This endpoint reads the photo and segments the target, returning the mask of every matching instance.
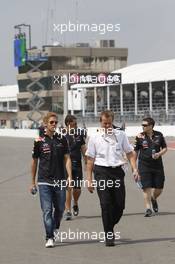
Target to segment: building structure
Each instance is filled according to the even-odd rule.
[[[51,46],[44,46],[42,52],[47,59],[39,68],[39,70],[32,68],[29,63],[18,68],[18,72],[17,79],[19,88],[18,101],[19,108],[18,117],[19,120],[27,120],[29,112],[32,111],[33,104],[41,103],[40,111],[41,115],[48,111],[54,111],[61,114],[67,110],[66,99],[67,95],[65,92],[65,87],[60,85],[58,82],[55,82],[55,76],[62,76],[65,74],[74,73],[109,72],[127,66],[128,48],[116,48],[114,41],[108,41],[104,40],[99,42],[99,47],[92,47],[87,43],[79,43],[73,47]],[[42,62],[37,59],[39,53],[38,49],[28,50],[28,56],[34,58],[36,55],[36,60],[33,60],[32,64],[37,66]],[[30,104],[29,101],[34,94],[36,100]],[[34,82],[31,86],[31,78]],[[42,103],[40,98],[43,98]],[[37,80],[39,80],[39,86]]]
[[[18,125],[17,120],[17,113],[18,109],[17,102],[17,95],[19,91],[18,86],[19,85],[3,85],[5,86],[0,86],[0,128],[10,128],[14,127]]]

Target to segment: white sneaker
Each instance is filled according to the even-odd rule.
[[[47,240],[45,246],[46,248],[50,248],[54,247],[54,240],[51,238]]]
[[[69,211],[67,211],[64,215],[64,219],[67,221],[72,219],[72,213]]]
[[[59,229],[55,229],[54,232],[54,241],[58,241],[59,239]]]

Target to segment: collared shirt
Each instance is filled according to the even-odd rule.
[[[39,159],[38,179],[38,183],[53,184],[54,184],[60,180],[65,179],[64,154],[69,154],[67,142],[65,138],[65,137],[60,138],[60,136],[56,133],[52,138],[47,135],[40,137],[34,141],[34,145],[32,155],[33,158]]]
[[[126,135],[124,131],[113,129],[113,131],[112,135],[110,135],[98,133],[90,137],[88,143],[86,154],[86,156],[88,156],[95,159],[94,164],[96,165],[108,167],[113,167],[123,165],[127,163],[126,159],[125,154],[133,151],[133,147],[130,144]]]
[[[152,151],[154,148],[155,152],[159,152],[162,149],[167,147],[165,139],[163,136],[164,135],[160,132],[156,131],[153,130],[153,132],[152,139],[143,132],[136,136],[134,146],[134,150],[138,152],[138,155],[139,165],[143,165],[154,168],[162,168],[163,164],[162,162],[162,158],[160,157],[157,159],[153,159],[152,156]]]

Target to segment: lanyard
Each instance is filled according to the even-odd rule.
[[[111,145],[113,145],[117,143],[118,143],[118,141],[117,137],[114,133],[112,134],[113,138],[114,139],[116,140],[112,140],[112,139],[112,137],[110,141],[109,139],[105,137],[105,133],[103,136],[102,134],[102,137],[105,141]]]

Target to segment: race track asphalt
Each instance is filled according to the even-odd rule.
[[[71,221],[62,221],[60,232],[71,232],[78,234],[74,239],[65,239],[62,243],[58,241],[55,247],[51,249],[46,249],[44,245],[44,232],[38,195],[33,196],[29,193],[31,152],[33,143],[33,139],[7,138],[0,137],[0,142],[0,240],[0,264],[54,264],[58,263],[73,264],[96,264],[100,263],[117,264],[171,264],[175,263],[175,171],[175,151],[170,149],[164,158],[164,163],[166,178],[165,189],[159,200],[160,214],[147,219],[143,217],[144,210],[141,190],[138,189],[132,178],[130,169],[126,176],[126,187],[127,191],[126,208],[123,216],[118,226],[116,227],[115,232],[120,232],[120,239],[116,241],[116,247],[106,248],[103,243],[99,242],[103,230],[101,220],[99,203],[96,192],[91,195],[84,187],[79,205],[80,207],[80,215]],[[88,232],[90,239],[81,240],[78,236],[80,232]],[[98,236],[97,239],[91,236],[95,231]]]

